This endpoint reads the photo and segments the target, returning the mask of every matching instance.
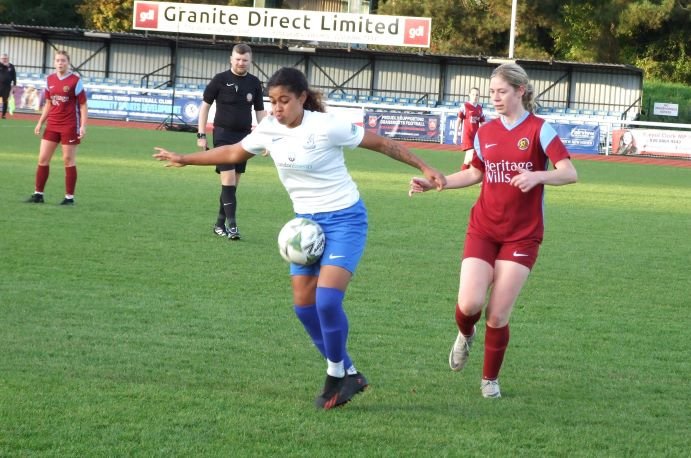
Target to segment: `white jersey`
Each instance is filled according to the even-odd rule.
[[[360,144],[364,136],[364,128],[339,118],[333,114],[309,111],[305,110],[302,124],[292,129],[282,125],[272,116],[268,116],[247,136],[241,142],[242,148],[252,154],[258,154],[267,149],[276,166],[280,180],[289,194],[295,213],[318,213],[340,210],[354,205],[360,198],[357,186],[348,172],[345,163],[343,147],[355,148]]]

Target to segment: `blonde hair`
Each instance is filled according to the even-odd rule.
[[[534,112],[535,107],[534,94],[534,89],[525,70],[517,64],[513,63],[501,64],[491,73],[491,78],[497,77],[501,78],[516,89],[524,86],[525,92],[522,98],[522,103],[524,108],[531,113]]]
[[[68,53],[64,50],[57,50],[54,55],[55,56],[62,55],[66,57],[68,61],[68,63],[71,63],[71,59]]]

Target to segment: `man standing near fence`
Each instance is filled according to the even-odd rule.
[[[6,119],[6,117],[9,105],[9,99],[13,92],[17,82],[16,79],[16,72],[14,66],[9,61],[9,55],[3,52],[0,56],[0,98],[2,102],[2,119]]]
[[[213,138],[214,147],[238,143],[252,131],[252,108],[254,108],[258,124],[266,115],[263,102],[263,92],[261,83],[257,77],[248,72],[252,62],[252,51],[249,45],[242,43],[234,46],[230,59],[230,69],[214,76],[204,91],[198,122],[197,145],[201,148],[208,149],[206,134],[209,110],[212,104],[216,102],[216,111],[214,119]],[[237,205],[236,192],[241,174],[245,172],[246,162],[236,164],[224,164],[216,166],[216,172],[220,174],[221,183],[220,206],[218,216],[214,228],[214,234],[233,240],[240,240],[240,235],[236,220],[236,211]]]

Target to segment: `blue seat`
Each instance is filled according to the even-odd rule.
[[[351,94],[345,94],[343,98],[344,101],[353,103],[357,101],[355,95]]]
[[[382,102],[388,104],[394,104],[397,102],[395,97],[387,96],[386,96],[382,98]]]
[[[370,96],[369,99],[370,102],[375,103],[381,103],[382,101],[382,97],[380,96]]]
[[[553,111],[552,107],[541,107],[536,111],[540,114],[552,114],[553,112]]]
[[[328,99],[333,100],[342,100],[342,94],[339,92],[334,92],[328,95]]]
[[[411,104],[411,102],[410,98],[402,97],[401,98],[397,98],[396,101],[399,104],[403,105],[407,105]]]

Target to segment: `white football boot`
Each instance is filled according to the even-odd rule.
[[[470,337],[466,337],[459,332],[454,344],[449,355],[449,365],[452,371],[458,371],[462,370],[468,360],[469,352],[476,334],[476,330],[474,325],[473,329],[473,333]]]

